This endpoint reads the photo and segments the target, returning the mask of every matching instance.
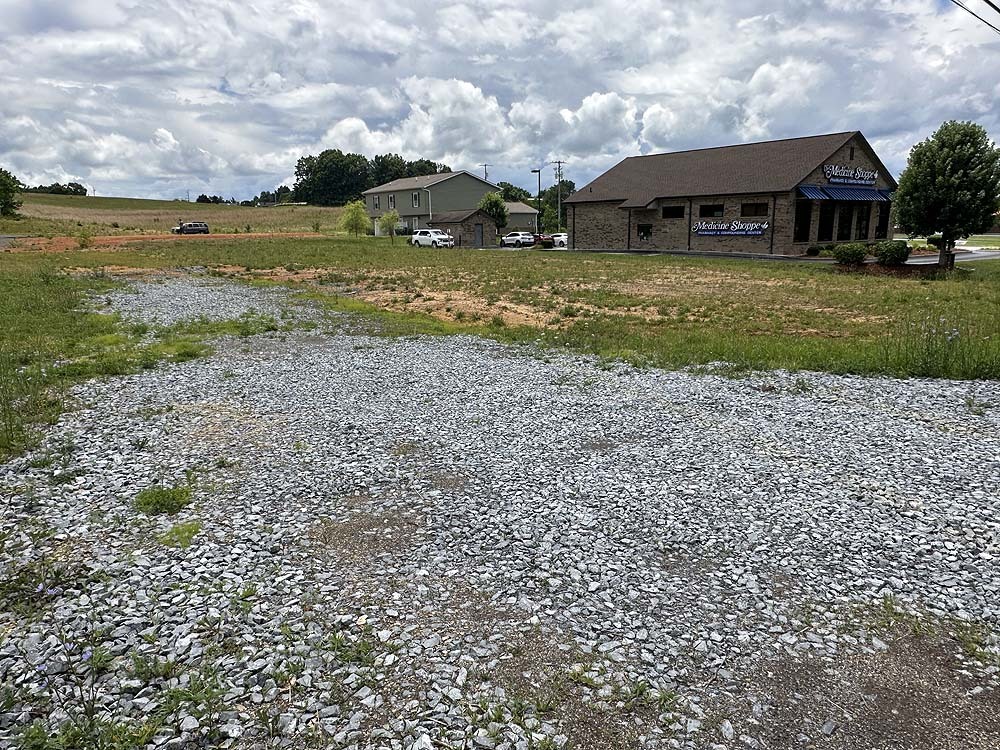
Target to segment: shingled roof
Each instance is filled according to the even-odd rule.
[[[454,172],[440,173],[422,176],[402,178],[372,188],[361,193],[364,195],[394,191],[400,191],[424,189],[462,174],[468,175],[499,190],[498,186],[465,170],[460,170]]]
[[[627,158],[566,199],[564,203],[582,203],[604,201],[622,201],[620,208],[642,208],[659,198],[781,192],[791,191],[830,156],[857,135],[868,146],[859,130],[832,134],[701,149]]]

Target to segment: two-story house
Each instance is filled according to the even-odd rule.
[[[482,197],[488,193],[500,191],[498,186],[465,170],[417,177],[402,178],[367,190],[363,194],[368,214],[372,221],[375,233],[379,234],[378,219],[383,213],[394,209],[399,213],[401,223],[409,231],[427,227],[435,214],[477,207]]]

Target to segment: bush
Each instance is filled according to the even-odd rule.
[[[873,253],[881,265],[888,266],[897,266],[905,264],[909,256],[909,247],[907,242],[902,240],[887,240],[875,244],[873,248]]]
[[[833,251],[833,255],[837,263],[846,266],[856,266],[863,263],[867,254],[867,246],[861,243],[844,243],[836,246]]]
[[[927,237],[927,244],[936,248],[940,250],[943,242],[943,238],[939,235],[935,235]]]
[[[176,514],[190,503],[191,489],[187,487],[179,487],[169,488],[157,485],[141,491],[134,500],[134,509],[149,515],[167,514],[172,515]]]
[[[807,248],[806,255],[810,257],[816,257],[820,255],[824,248],[824,246],[820,245],[814,245]]]

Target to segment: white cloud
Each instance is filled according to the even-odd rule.
[[[341,0],[222,0],[208,4],[185,0],[80,0],[76,2],[0,0],[0,56],[30,62],[0,71],[0,164],[30,182],[74,179],[99,186],[100,192],[175,197],[189,189],[247,196],[286,180],[299,156],[329,148],[430,158],[463,169],[490,161],[492,177],[533,187],[530,169],[555,158],[567,159],[566,174],[580,185],[628,154],[860,128],[870,137],[891,169],[899,171],[913,142],[927,136],[944,119],[976,119],[1000,139],[1000,85],[990,64],[1000,50],[996,35],[956,8],[917,0],[825,0],[805,4],[788,0],[723,0],[709,5],[636,0],[627,10],[607,0],[461,0],[445,4],[367,5]]]

